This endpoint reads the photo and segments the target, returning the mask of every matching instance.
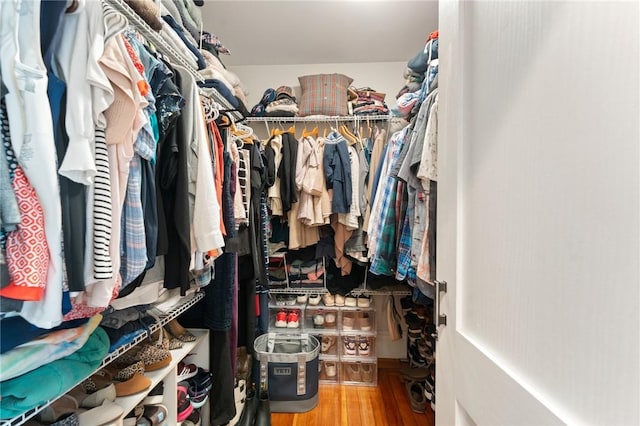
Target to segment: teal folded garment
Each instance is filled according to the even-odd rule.
[[[108,352],[109,346],[109,340],[107,334],[102,328],[98,327],[91,335],[85,344],[75,353],[29,372],[23,375],[0,383],[0,418],[5,419],[12,418],[42,404],[51,399],[56,397],[65,392],[96,370]]]

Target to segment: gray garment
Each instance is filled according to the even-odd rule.
[[[417,174],[418,167],[421,160],[422,152],[423,151],[427,125],[430,111],[432,106],[435,101],[438,91],[437,89],[428,95],[421,105],[415,124],[412,135],[412,141],[415,140],[416,144],[413,154],[410,160],[410,165],[414,174]]]
[[[366,211],[367,197],[365,193],[365,187],[367,178],[369,171],[369,163],[367,162],[364,150],[361,149],[358,154],[359,160],[359,192],[360,196],[359,205],[360,209],[361,217],[364,217]]]
[[[181,16],[177,7],[173,0],[161,0],[161,3],[168,13],[170,15],[176,20],[176,22],[182,26],[184,26],[182,20]],[[162,9],[161,10],[162,15],[166,15]]]
[[[180,89],[186,101],[181,115],[185,118],[184,122],[189,124],[181,127],[183,132],[180,137],[187,142],[190,149],[187,157],[189,200],[189,217],[192,222],[195,205],[196,187],[196,179],[198,171],[198,143],[197,136],[194,128],[195,118],[195,112],[200,113],[200,99],[197,88],[196,82],[192,74],[184,67],[177,65],[173,65],[174,69],[180,76]]]
[[[408,211],[414,212],[411,230],[411,266],[416,270],[418,263],[418,259],[422,249],[422,242],[426,231],[429,218],[428,212],[429,188],[423,188],[422,181],[416,177],[421,158],[424,142],[430,109],[434,102],[437,90],[433,93],[429,94],[421,106],[415,121],[409,148],[406,153],[404,160],[399,167],[397,177],[407,183],[408,199]]]
[[[139,306],[134,306],[120,310],[116,310],[110,307],[102,313],[103,318],[101,321],[100,326],[115,329],[119,329],[127,323],[138,320],[145,316],[146,312],[149,307],[148,305],[137,305]]]
[[[198,40],[200,31],[202,24],[202,19],[200,9],[190,0],[173,0],[181,19],[182,25],[193,37],[194,39]]]
[[[0,143],[0,229],[5,232],[9,232],[15,230],[20,222],[20,216],[16,197],[10,181],[10,176],[7,158],[6,150],[3,143]]]

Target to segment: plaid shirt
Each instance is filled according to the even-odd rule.
[[[150,122],[147,122],[140,131],[134,144],[134,155],[130,163],[130,167],[124,206],[121,221],[121,266],[120,271],[122,278],[123,287],[130,283],[144,271],[148,260],[143,208],[141,198],[142,180],[141,157],[148,160],[153,157],[156,144]],[[148,115],[155,110],[150,102],[150,106],[146,111]]]
[[[380,179],[380,186],[377,192],[374,208],[371,216],[381,219],[369,222],[374,229],[374,239],[370,243],[370,252],[372,251],[370,271],[378,275],[392,275],[396,265],[395,256],[397,244],[396,239],[396,203],[398,199],[398,180],[390,175],[389,171],[398,159],[404,145],[406,137],[409,133],[408,127],[394,134],[389,142],[390,146],[383,164],[383,174]]]
[[[407,208],[400,234],[397,251],[397,269],[395,275],[396,280],[403,280],[407,278],[411,263],[412,258],[411,255],[412,235],[411,224],[414,212],[413,206],[409,205]]]

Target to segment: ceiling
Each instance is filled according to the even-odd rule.
[[[266,0],[256,1],[238,0],[234,1],[206,0],[202,10],[204,28],[218,36],[232,54],[223,58],[224,63],[231,66],[254,65],[340,63],[385,62],[405,61],[422,48],[429,33],[438,28],[438,4],[436,0],[408,1],[397,0],[377,1],[347,0],[337,1],[274,1]]]

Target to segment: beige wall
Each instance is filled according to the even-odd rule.
[[[379,62],[375,63],[351,63],[317,64],[237,66],[228,68],[237,74],[249,93],[247,106],[250,110],[260,99],[266,88],[276,88],[282,85],[293,87],[296,97],[300,98],[300,88],[298,80],[299,76],[324,73],[341,73],[353,78],[353,87],[363,87],[367,86],[387,94],[387,104],[391,107],[395,100],[395,95],[404,84],[403,73],[406,67],[406,62]]]

